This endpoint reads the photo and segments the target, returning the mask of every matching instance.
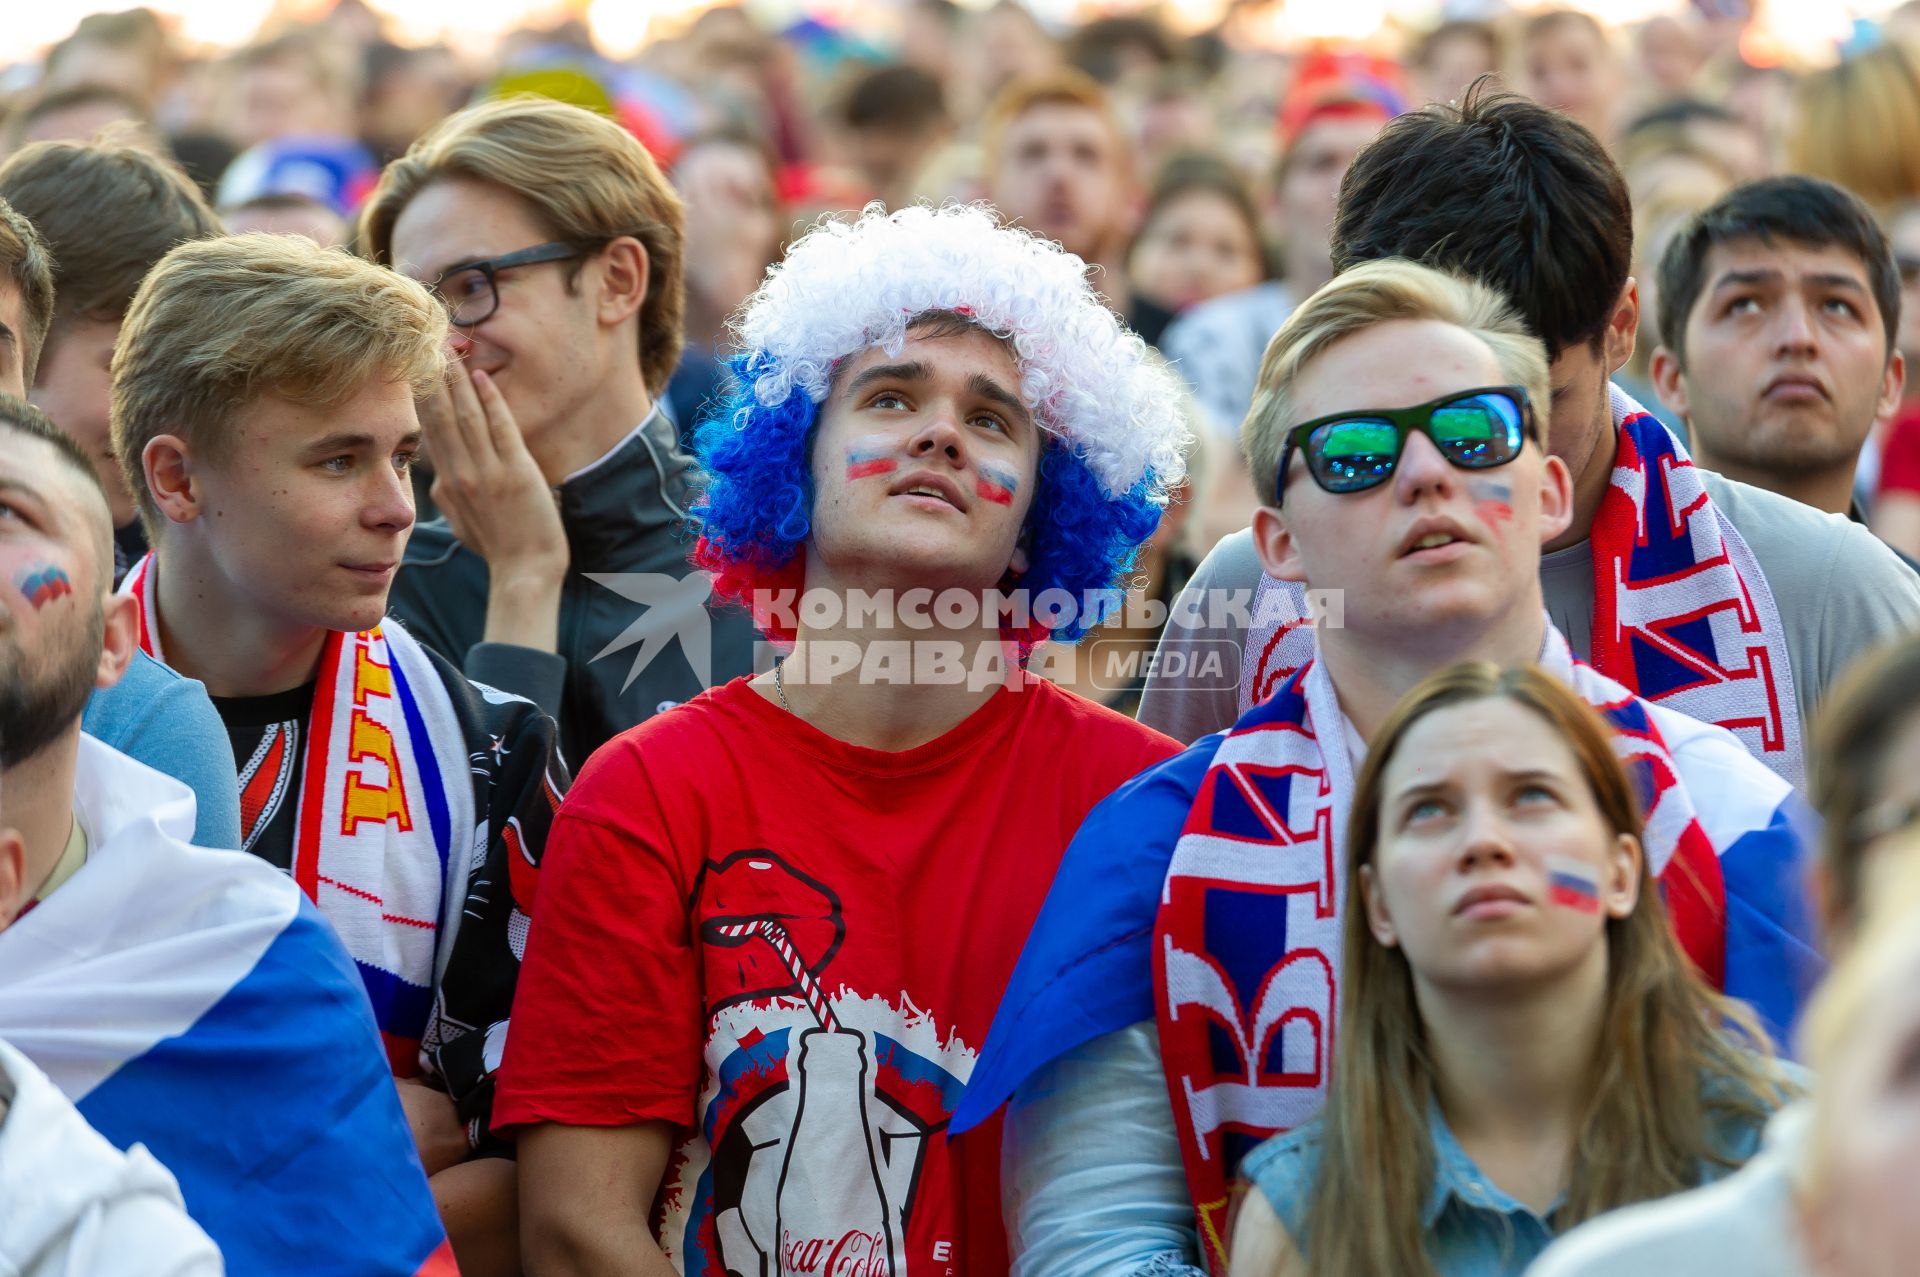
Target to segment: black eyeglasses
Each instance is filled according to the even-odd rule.
[[[1276,505],[1284,501],[1288,463],[1295,448],[1303,453],[1314,481],[1328,493],[1343,494],[1368,490],[1386,481],[1396,468],[1409,434],[1424,433],[1450,463],[1464,469],[1491,469],[1514,460],[1528,435],[1539,438],[1532,407],[1525,389],[1516,385],[1465,390],[1410,408],[1347,412],[1309,420],[1289,430],[1283,447],[1275,490]]]
[[[496,313],[499,307],[498,272],[509,268],[577,259],[593,251],[576,244],[556,241],[536,245],[495,258],[466,263],[444,273],[431,287],[445,306],[452,324],[462,327],[472,327],[484,322]]]

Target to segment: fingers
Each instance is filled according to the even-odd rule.
[[[474,370],[471,377],[471,387],[486,423],[490,442],[497,454],[503,457],[525,452],[524,440],[511,410],[497,386],[484,371]]]
[[[448,369],[447,382],[455,426],[476,466],[487,469],[496,461],[498,451],[492,427],[475,391],[471,374],[464,363],[454,363]]]

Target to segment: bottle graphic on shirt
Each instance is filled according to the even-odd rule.
[[[778,1273],[815,1277],[906,1277],[894,1268],[893,1227],[866,1107],[870,1064],[865,1038],[858,1032],[825,1026],[801,1032],[793,1068],[798,1093],[793,1126],[787,1139],[777,1196]]]

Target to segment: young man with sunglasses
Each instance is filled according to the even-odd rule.
[[[682,523],[690,503],[690,461],[657,403],[678,361],[682,340],[682,204],[639,142],[611,120],[551,100],[520,99],[486,104],[450,116],[389,167],[360,217],[362,251],[437,290],[452,321],[452,361],[444,386],[421,404],[435,501],[445,519],[418,528],[393,587],[391,608],[423,640],[480,681],[527,696],[559,720],[564,751],[577,765],[612,735],[751,667],[752,624],[738,609],[706,612],[706,579],[691,575]]]
[[[1565,461],[1573,483],[1572,517],[1541,557],[1541,575],[1548,611],[1581,658],[1651,702],[1730,728],[1774,772],[1799,785],[1805,774],[1805,727],[1826,686],[1859,654],[1920,625],[1920,579],[1864,528],[1690,464],[1683,444],[1608,381],[1632,354],[1640,304],[1630,268],[1632,212],[1622,174],[1592,134],[1559,112],[1480,86],[1458,107],[1435,105],[1395,119],[1355,160],[1344,184],[1332,241],[1337,268],[1394,256],[1415,259],[1487,283],[1510,299],[1551,358],[1552,404],[1539,404],[1551,452]],[[1185,741],[1219,729],[1278,687],[1311,653],[1293,619],[1303,614],[1298,591],[1262,573],[1250,531],[1226,537],[1201,565],[1168,627],[1142,702],[1141,720]],[[1229,646],[1242,659],[1225,679],[1196,679],[1183,672],[1216,667]],[[1245,610],[1210,605],[1237,597]],[[1213,652],[1211,666],[1190,654]]]
[[[1240,722],[1137,777],[1091,814],[1071,846],[1011,983],[953,1129],[966,1130],[1012,1094],[1006,1134],[1013,1152],[1005,1199],[1013,1244],[1026,1270],[1052,1274],[1223,1271],[1227,1205],[1237,1159],[1265,1137],[1316,1113],[1337,1043],[1344,842],[1355,775],[1371,735],[1399,698],[1427,676],[1462,660],[1542,664],[1609,716],[1648,804],[1646,847],[1683,946],[1717,985],[1752,1002],[1776,1032],[1788,1026],[1818,967],[1799,897],[1803,856],[1794,790],[1749,755],[1729,732],[1650,705],[1576,660],[1545,614],[1538,554],[1572,519],[1573,487],[1566,463],[1543,450],[1537,405],[1549,396],[1545,350],[1491,289],[1401,259],[1351,269],[1299,308],[1269,346],[1243,440],[1266,505],[1255,515],[1254,542],[1266,571],[1315,591],[1345,592],[1343,623],[1307,628],[1312,658]]]

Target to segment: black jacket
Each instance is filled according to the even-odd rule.
[[[489,576],[487,562],[459,542],[443,519],[416,527],[390,594],[389,608],[421,642],[443,654],[476,681],[524,696],[558,719],[563,754],[574,769],[610,737],[710,687],[751,671],[755,632],[744,608],[710,605],[703,575],[689,581],[691,538],[685,519],[695,463],[677,444],[671,422],[657,409],[627,440],[557,489],[571,559],[560,602],[557,654],[483,640]]]

